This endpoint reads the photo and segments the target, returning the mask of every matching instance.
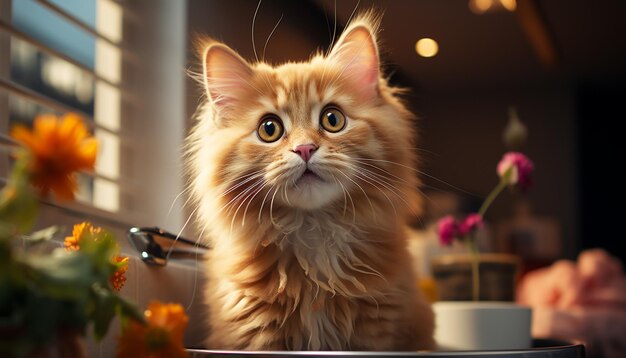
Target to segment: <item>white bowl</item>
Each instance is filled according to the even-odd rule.
[[[526,349],[531,347],[531,309],[511,302],[493,302],[479,301],[475,302],[461,301],[443,301],[432,304],[435,315],[435,337],[439,350],[505,350]]]

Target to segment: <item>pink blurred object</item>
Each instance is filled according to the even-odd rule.
[[[438,228],[438,232],[439,240],[442,245],[447,246],[451,245],[454,239],[458,234],[458,225],[456,221],[453,216],[449,215],[440,219],[437,224]]]
[[[500,177],[503,177],[506,172],[510,169],[513,171],[509,177],[509,185],[516,186],[520,188],[523,191],[527,190],[532,184],[532,180],[531,175],[534,169],[534,164],[528,157],[521,153],[517,152],[506,152],[497,166],[497,172]]]
[[[458,230],[460,235],[463,236],[467,235],[480,228],[484,226],[484,223],[481,215],[476,213],[469,213],[465,218],[459,225]]]
[[[557,338],[572,341],[581,341],[586,344],[589,356],[614,357],[626,357],[626,278],[620,261],[601,249],[583,251],[576,262],[561,260],[548,267],[529,272],[524,276],[517,289],[517,303],[533,307],[532,337],[542,337]]]

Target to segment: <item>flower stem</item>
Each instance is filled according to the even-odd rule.
[[[480,295],[480,283],[479,260],[479,254],[478,245],[475,238],[468,238],[469,247],[472,257],[472,296],[474,301],[479,301]],[[502,176],[498,184],[489,194],[479,209],[478,213],[483,219],[486,212],[493,202],[509,183],[512,172],[510,167]]]
[[[480,283],[479,260],[479,254],[477,245],[474,240],[470,240],[470,246],[469,244],[471,254],[473,258],[472,261],[472,293],[473,301],[479,301],[480,295]]]
[[[508,180],[506,179],[508,171],[503,177],[495,188],[490,192],[488,196],[483,203],[478,212],[482,218],[490,206],[497,197],[508,184]]]

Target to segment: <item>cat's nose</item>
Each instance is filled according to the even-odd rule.
[[[315,144],[302,144],[304,145],[299,145],[295,147],[292,151],[297,154],[306,162],[308,162],[313,154],[318,148]]]

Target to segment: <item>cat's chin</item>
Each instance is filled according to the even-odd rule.
[[[287,189],[287,199],[285,204],[292,207],[308,210],[313,210],[321,208],[333,202],[342,196],[342,188],[335,183],[325,181],[312,177],[304,177],[299,180],[297,184]]]

